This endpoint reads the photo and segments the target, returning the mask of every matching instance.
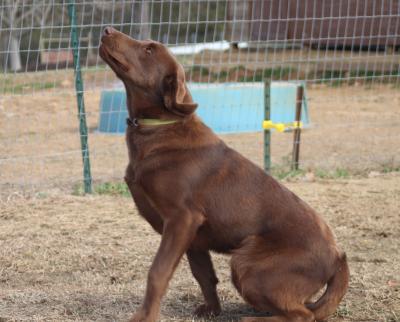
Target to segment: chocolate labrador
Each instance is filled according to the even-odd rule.
[[[229,147],[194,114],[197,106],[186,86],[184,69],[164,45],[150,40],[138,41],[108,26],[104,31],[99,49],[100,55],[125,85],[129,115],[126,136],[129,158],[125,179],[139,212],[163,238],[148,274],[146,291],[143,303],[130,321],[157,321],[161,301],[170,280],[182,256],[186,254],[191,270],[203,293],[205,302],[194,313],[200,316],[218,315],[221,309],[216,287],[218,282],[210,256],[210,251],[230,254],[232,279],[234,285],[243,298],[258,311],[271,312],[272,316],[243,318],[242,321],[262,321],[269,322],[294,321],[301,322],[322,320],[334,313],[348,287],[349,271],[345,253],[338,248],[331,230],[312,208],[256,165]],[[326,290],[316,302],[310,303],[311,297],[326,285]]]

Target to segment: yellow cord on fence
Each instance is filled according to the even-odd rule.
[[[303,128],[301,127],[303,126],[302,122],[298,122],[284,123],[273,123],[272,120],[264,120],[262,125],[265,130],[275,129],[276,130],[279,132],[283,132],[287,129]]]

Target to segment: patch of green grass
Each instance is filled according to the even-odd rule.
[[[345,76],[345,72],[341,70],[327,70],[322,73],[322,78],[327,80],[340,78],[344,78]]]
[[[281,164],[273,165],[270,172],[272,176],[279,180],[283,180],[305,176],[310,170],[301,169],[295,170],[291,170],[289,157],[283,157]],[[128,186],[123,182],[107,182],[99,184],[93,186],[93,193],[100,195],[109,195],[129,197],[131,196]],[[347,179],[353,176],[361,175],[342,168],[337,168],[333,170],[321,169],[316,169],[312,171],[317,179],[329,179],[333,180],[342,179]],[[78,183],[73,186],[72,191],[72,195],[79,196],[85,195],[83,183]],[[386,166],[381,169],[381,173],[400,172],[400,166]],[[37,196],[40,198],[44,198],[48,195],[44,193]],[[368,173],[362,173],[363,176]]]
[[[28,91],[44,90],[58,87],[62,84],[59,82],[30,82],[32,83],[13,84],[6,85],[6,86],[1,89],[4,94],[8,93],[17,94],[21,94]]]
[[[325,170],[317,169],[315,172],[315,176],[319,178],[325,179],[329,178],[329,172]]]
[[[398,161],[397,163],[393,157],[391,160],[381,164],[381,168],[382,167],[380,171],[383,173],[400,172],[400,164],[399,166]]]
[[[291,169],[291,155],[286,155],[281,158],[281,162],[278,164],[273,165],[270,172],[272,176],[280,180],[291,178],[302,175],[305,173],[302,169],[296,170]]]
[[[282,164],[273,166],[271,170],[272,175],[280,180],[302,176],[303,176],[308,172],[313,172],[316,178],[323,179],[335,180],[340,179],[347,179],[353,177],[367,177],[371,170],[371,169],[359,171],[351,171],[345,168],[325,169],[318,168],[316,169],[306,171],[301,169],[297,170],[291,170],[290,163],[284,160]],[[384,173],[400,172],[400,165],[386,165],[381,168],[376,170],[377,172]]]
[[[305,173],[305,171],[301,169],[295,170],[287,169],[287,170],[280,168],[272,168],[271,170],[271,174],[275,177],[280,180],[289,179],[287,178],[292,178],[304,175]]]
[[[75,184],[74,184],[72,188],[72,195],[77,196],[83,196],[85,194],[84,189],[84,188],[83,184],[79,183]]]
[[[289,179],[287,178],[292,178],[304,175],[307,172],[301,169],[295,170],[294,171],[291,167],[291,157],[292,156],[288,155],[287,156],[283,156],[281,160],[281,163],[277,165],[273,165],[271,168],[271,175],[280,180]]]
[[[242,82],[251,82],[255,81],[258,82],[263,81],[266,79],[278,80],[285,79],[290,79],[290,75],[296,72],[296,69],[289,67],[285,67],[279,66],[281,67],[273,68],[269,68],[261,70],[253,71],[249,70],[248,75],[240,77],[239,76],[239,81]]]
[[[101,184],[94,186],[94,192],[100,195],[105,195],[103,194],[110,195],[119,195],[123,196],[128,197],[130,196],[130,192],[128,187],[125,183],[121,182],[106,182]]]
[[[279,66],[281,67],[265,69],[263,71],[263,76],[265,80],[265,78],[278,79],[284,79],[289,78],[290,74],[291,74],[297,71],[295,69],[291,67],[285,67]]]
[[[103,64],[96,65],[90,66],[81,66],[81,70],[83,74],[90,73],[96,73],[100,70],[107,70],[106,66],[108,66],[105,63]]]
[[[321,71],[317,73],[317,77],[320,79],[319,83],[326,83],[331,86],[335,87],[343,85],[347,83],[350,84],[354,84],[356,80],[362,80],[366,85],[373,82],[376,77],[381,77],[383,82],[389,82],[391,77],[396,77],[400,75],[398,71],[396,70],[377,71],[371,70],[353,70],[349,71],[339,70],[327,70],[325,71]],[[310,78],[315,77],[314,71],[310,74]]]
[[[337,168],[332,171],[333,170],[316,169],[315,172],[315,176],[322,179],[342,179],[349,178],[350,176],[349,170],[341,168]]]
[[[350,172],[346,169],[342,168],[338,168],[330,170],[322,169],[312,169],[314,170],[309,169],[305,170],[303,169],[293,170],[291,166],[292,162],[291,155],[287,155],[282,157],[281,162],[277,164],[274,164],[271,168],[271,174],[276,178],[280,180],[288,179],[292,178],[305,176],[308,172],[312,171],[316,178],[327,179],[341,179],[348,178],[351,176]]]
[[[201,77],[202,76],[208,76],[210,72],[209,69],[203,66],[199,65],[195,65],[193,66],[192,66],[190,70],[191,70],[192,73],[199,73]]]
[[[336,168],[334,172],[333,173],[333,177],[336,178],[346,178],[350,177],[350,174],[348,170],[339,168],[337,170]]]
[[[351,312],[347,306],[340,306],[337,310],[335,316],[340,317],[347,317],[351,316]]]
[[[119,195],[123,196],[128,197],[131,195],[129,189],[125,183],[123,182],[106,182],[94,185],[93,186],[93,192],[94,194],[103,195],[115,195],[113,196]],[[72,195],[78,196],[82,196],[85,195],[84,187],[82,183],[78,183],[73,186],[72,191]]]
[[[391,70],[378,71],[370,70],[365,70],[351,71],[350,74],[351,77],[355,77],[372,78],[378,76],[399,76],[399,72],[395,69]]]
[[[340,86],[345,82],[346,78],[346,72],[341,70],[325,70],[327,71],[319,72],[316,76],[320,79],[319,83],[326,83],[331,86],[336,87]],[[312,72],[313,76],[311,77],[314,77],[314,72]]]
[[[36,192],[36,197],[39,199],[46,199],[48,196],[49,195],[45,192],[38,192],[37,194]]]
[[[228,75],[229,76],[227,71],[225,70],[223,70],[218,73],[220,74],[216,73],[213,73],[213,75],[212,79],[217,80],[215,79],[219,79],[221,81],[226,81],[228,79]]]
[[[382,170],[383,173],[399,172],[400,172],[400,166],[396,167],[397,166],[384,166]]]

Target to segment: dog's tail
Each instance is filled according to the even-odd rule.
[[[326,319],[330,315],[334,313],[341,300],[345,294],[347,290],[349,282],[349,269],[347,261],[346,254],[343,252],[339,259],[339,264],[338,268],[335,273],[330,279],[327,283],[327,288],[325,292],[315,303],[307,304],[307,306],[314,314],[316,320],[319,321]]]

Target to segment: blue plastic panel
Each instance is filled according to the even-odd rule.
[[[193,83],[188,86],[195,102],[199,105],[197,113],[208,126],[218,133],[232,133],[261,131],[264,112],[264,83],[237,83],[209,84]],[[126,99],[124,90],[114,90],[110,91],[103,91],[101,97],[99,131],[106,133],[124,133],[126,126],[125,120],[127,116],[126,103]],[[295,117],[296,92],[299,83],[287,82],[273,82],[271,86],[271,119],[275,122],[286,123],[293,122]],[[308,111],[305,97],[303,106],[302,121],[304,125],[309,124]]]

